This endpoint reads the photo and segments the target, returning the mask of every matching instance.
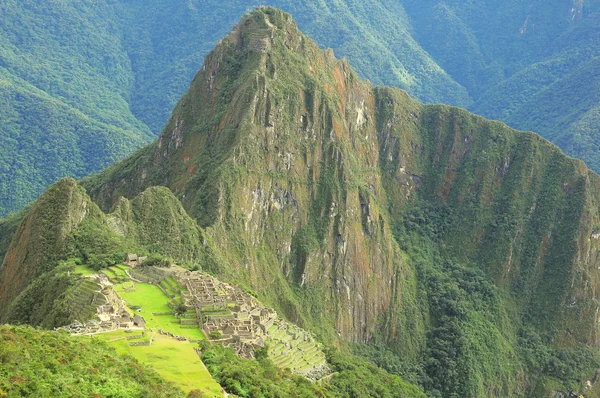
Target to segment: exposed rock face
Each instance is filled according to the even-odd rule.
[[[289,15],[266,7],[247,15],[208,57],[156,143],[82,183],[103,211],[114,210],[106,224],[123,236],[137,236],[142,229],[134,220],[140,202],[158,210],[170,203],[163,219],[143,216],[148,225],[184,225],[175,231],[190,230],[187,213],[201,225],[195,236],[193,230],[175,243],[191,257],[224,280],[242,282],[256,291],[291,320],[333,341],[369,342],[377,334],[408,362],[417,362],[427,339],[424,333],[436,323],[418,291],[414,260],[401,250],[393,234],[409,209],[425,204],[449,209],[436,247],[445,257],[482,271],[502,292],[504,318],[551,334],[553,341],[599,345],[598,325],[599,237],[593,227],[599,223],[600,179],[581,162],[564,156],[559,149],[533,133],[520,133],[457,108],[421,105],[398,89],[376,88],[358,79],[345,60],[336,60],[331,51],[323,51],[299,31]],[[486,385],[478,374],[470,378],[482,394],[506,396],[517,390],[501,385]],[[167,200],[132,199],[151,186],[166,185],[181,202],[183,211],[167,189],[157,190]],[[516,344],[517,332],[510,330],[506,345]],[[507,348],[502,357],[517,363],[514,352]],[[513,383],[525,386],[528,377],[509,375],[520,380]],[[169,236],[157,234],[143,244]],[[499,366],[492,358],[489,375]],[[501,320],[494,327],[502,330]]]
[[[152,185],[168,185],[191,215],[208,231],[209,241],[221,260],[212,265],[218,274],[242,279],[270,297],[292,320],[319,324],[327,320],[344,340],[367,341],[385,318],[388,337],[409,336],[407,352],[416,355],[422,335],[423,318],[415,303],[415,279],[411,267],[404,263],[390,230],[407,205],[423,200],[459,209],[447,239],[448,251],[464,262],[478,264],[498,283],[521,297],[524,309],[542,324],[556,321],[569,328],[569,335],[581,341],[598,342],[595,299],[598,285],[598,240],[590,239],[592,226],[597,220],[598,176],[588,171],[582,163],[565,157],[557,148],[533,134],[516,132],[499,123],[489,122],[461,110],[443,106],[423,106],[397,89],[375,88],[359,79],[344,60],[336,60],[331,51],[323,51],[299,31],[289,15],[267,8],[249,14],[209,56],[157,142],[131,158],[84,182],[94,200],[107,210],[121,196],[131,197]]]
[[[134,174],[125,173],[119,167],[109,171],[111,178],[99,185],[92,179],[86,185],[97,202],[107,210],[120,195],[131,196],[151,185],[167,185],[176,193],[186,208],[210,234],[216,250],[226,258],[227,267],[214,270],[223,274],[243,276],[254,288],[265,290],[274,284],[284,292],[270,294],[290,318],[302,323],[309,311],[300,307],[290,286],[297,285],[318,290],[321,301],[315,311],[331,311],[333,327],[345,340],[367,341],[376,326],[375,320],[390,308],[410,307],[411,303],[403,303],[403,284],[410,283],[411,271],[402,265],[385,210],[387,206],[380,176],[375,91],[369,83],[360,81],[345,60],[337,61],[331,51],[323,51],[299,31],[289,15],[268,8],[246,17],[209,56],[156,144],[128,161]],[[252,247],[263,247],[265,258],[261,258]]]

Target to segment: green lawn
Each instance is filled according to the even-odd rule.
[[[111,282],[114,283],[116,282],[117,276],[113,271],[108,268],[104,268],[106,269],[101,269],[100,272],[108,277]]]
[[[75,272],[84,276],[88,276],[92,275],[96,273],[96,271],[84,265],[78,265],[76,266],[75,267]]]
[[[108,268],[118,277],[129,279],[129,278],[127,274],[123,268],[117,266],[113,266]]]
[[[186,393],[195,388],[203,391],[206,397],[222,397],[221,388],[212,378],[193,349],[194,344],[187,342],[181,342],[155,332],[152,346],[142,346],[132,347],[124,337],[130,335],[122,331],[115,331],[96,335],[94,337],[108,342],[120,352],[130,354],[142,363],[152,366],[163,378],[177,383]],[[150,336],[151,332],[146,331],[146,338]],[[121,338],[121,340],[109,341]]]
[[[180,320],[173,315],[151,315],[154,313],[172,312],[172,309],[167,305],[169,298],[156,286],[151,284],[141,283],[135,283],[135,291],[131,292],[126,292],[122,285],[116,285],[115,288],[119,294],[125,301],[129,307],[136,306],[141,307],[141,311],[137,311],[146,321],[146,328],[160,328],[178,335],[198,340],[205,338],[201,330],[196,328],[192,329],[185,328],[181,328],[178,323],[173,323]],[[128,281],[127,286],[131,285]]]

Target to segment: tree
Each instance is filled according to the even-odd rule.
[[[176,316],[180,316],[184,315],[187,311],[187,306],[183,303],[179,303],[176,307],[174,311]]]

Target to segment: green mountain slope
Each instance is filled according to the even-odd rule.
[[[575,393],[597,396],[595,374],[600,365],[597,316],[600,177],[534,133],[522,133],[450,106],[421,104],[399,89],[377,88],[359,79],[346,60],[338,60],[299,31],[290,15],[272,8],[261,8],[247,16],[211,51],[156,142],[79,184],[65,179],[38,200],[16,231],[0,271],[0,296],[3,319],[47,325],[60,319],[60,283],[43,283],[43,266],[56,270],[52,276],[68,273],[65,261],[72,257],[99,268],[114,255],[125,250],[172,251],[172,256],[250,289],[292,322],[317,333],[324,342],[351,348],[360,343],[368,346],[363,354],[407,380],[417,382],[433,397],[534,396]],[[58,315],[39,318],[24,310],[30,302],[46,302],[56,285],[56,298],[43,313]],[[45,229],[42,220],[58,227]]]
[[[0,138],[5,144],[0,155],[0,216],[20,209],[52,183],[65,176],[82,177],[103,167],[144,145],[161,129],[208,51],[244,13],[265,2],[248,1],[145,1],[109,2],[63,2],[52,6],[29,1],[3,3],[0,48],[2,87],[10,101],[2,103],[2,113],[13,116],[0,124]],[[599,56],[598,35],[600,4],[596,1],[557,0],[543,3],[526,0],[465,2],[457,1],[339,0],[315,0],[299,3],[286,0],[272,0],[265,3],[295,14],[299,26],[322,46],[333,48],[338,56],[347,56],[359,75],[377,84],[401,87],[426,104],[440,102],[466,107],[489,118],[502,120],[517,128],[534,130],[558,145],[569,154],[584,159],[596,172],[598,165],[596,99],[592,91],[596,67],[593,58]]]
[[[25,327],[2,326],[0,330],[0,394],[5,397],[41,396],[68,397],[85,395],[96,396],[131,397],[185,397],[184,393],[173,385],[165,381],[154,371],[140,364],[134,358],[119,355],[106,344],[96,340],[86,341],[72,338],[64,334],[40,331]]]
[[[597,111],[598,99],[596,94],[599,48],[600,3],[596,1],[557,0],[548,2],[533,2],[528,0],[464,2],[460,1],[408,1],[402,2],[414,29],[416,40],[449,75],[467,89],[474,102],[469,109],[486,117],[505,121],[515,128],[535,131],[560,146],[567,154],[583,159],[594,171],[599,171],[600,153],[596,144],[598,127]]]
[[[399,355],[405,367],[422,367],[421,381],[434,396],[529,396],[546,388],[578,390],[597,364],[595,294],[585,286],[597,284],[597,240],[591,228],[598,222],[599,179],[580,162],[563,155],[558,148],[534,134],[519,133],[498,122],[490,122],[459,109],[442,106],[424,106],[398,90],[374,87],[359,80],[345,61],[338,61],[298,32],[287,15],[266,8],[249,16],[209,55],[185,96],[181,99],[158,142],[82,183],[102,209],[109,209],[120,196],[132,197],[152,185],[168,185],[206,232],[215,255],[208,268],[226,279],[243,281],[297,323],[318,331],[324,338],[381,344]]]
[[[98,171],[142,146],[163,128],[174,106],[185,90],[205,55],[244,13],[257,5],[256,1],[173,1],[62,2],[55,4],[11,0],[1,4],[0,71],[4,102],[0,103],[1,114],[8,115],[0,124],[0,165],[0,216],[19,209],[39,195],[47,186],[65,176],[80,177]],[[323,45],[351,58],[363,76],[375,82],[401,86],[424,101],[467,105],[471,102],[465,90],[452,80],[412,38],[401,9],[382,1],[358,2],[309,2],[273,1],[272,4],[296,13],[304,27]]]
[[[115,16],[103,2],[62,2],[53,4],[30,1],[9,1],[3,3],[0,45],[0,74],[2,81],[2,94],[1,112],[5,116],[0,126],[2,141],[0,179],[0,215],[19,209],[36,197],[50,184],[65,176],[81,177],[110,163],[132,152],[134,148],[148,142],[152,132],[130,112],[127,100],[133,85],[133,78],[128,58],[122,47],[114,25]]]
[[[0,95],[0,106],[3,116],[0,158],[0,202],[4,204],[2,213],[9,209],[16,210],[29,202],[52,183],[66,175],[83,176],[102,168],[130,153],[133,147],[142,146],[149,138],[138,133],[140,131],[125,129],[97,121],[59,99],[54,98],[22,81],[10,78],[1,82]]]

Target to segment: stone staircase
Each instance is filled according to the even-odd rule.
[[[246,39],[247,43],[247,47],[257,52],[263,52],[267,50],[269,41],[269,37],[271,33],[269,29],[264,29],[260,30],[249,32],[245,39]]]

